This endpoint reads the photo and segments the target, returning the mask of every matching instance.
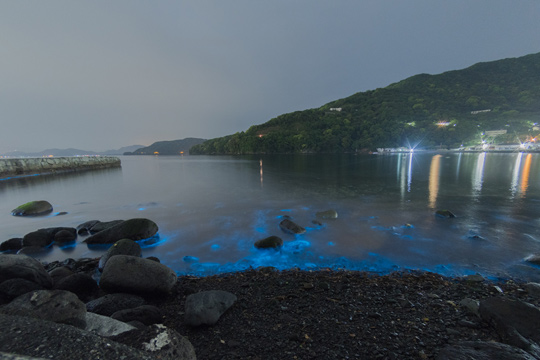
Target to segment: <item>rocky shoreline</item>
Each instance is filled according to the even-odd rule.
[[[532,283],[490,282],[479,276],[451,279],[433,273],[409,272],[379,276],[363,272],[326,270],[312,271],[289,270],[280,272],[273,268],[254,269],[243,272],[205,277],[177,276],[167,272],[144,278],[152,266],[167,268],[156,260],[132,256],[116,256],[123,264],[116,270],[118,278],[103,287],[103,276],[110,271],[107,264],[102,273],[98,270],[100,259],[84,259],[42,264],[26,255],[1,254],[0,259],[0,296],[3,304],[0,308],[0,353],[23,355],[27,358],[90,359],[279,359],[539,359],[540,285]],[[166,288],[156,289],[155,283],[171,284]],[[125,267],[136,258],[135,266]],[[136,285],[126,285],[135,280]]]
[[[353,271],[324,269],[309,271],[294,269],[283,271],[268,267],[206,277],[180,276],[154,257],[143,258],[140,245],[158,232],[157,224],[147,219],[130,219],[107,222],[88,221],[75,228],[52,228],[40,229],[0,244],[0,295],[0,359],[74,359],[383,359],[540,359],[540,284],[515,281],[491,282],[479,275],[451,278],[428,272],[400,272],[384,275]],[[110,246],[101,258],[75,259],[43,263],[29,256],[47,247],[75,242],[79,234],[90,234],[83,242]],[[13,211],[16,216],[53,211],[51,205],[40,201],[22,205]],[[253,244],[262,251],[272,251],[284,243],[278,236],[271,236]],[[306,230],[288,219],[279,223],[283,232],[296,234]],[[317,213],[321,219],[338,217],[334,210]],[[437,212],[440,217],[454,216],[449,211]]]

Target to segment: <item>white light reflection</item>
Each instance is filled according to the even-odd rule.
[[[442,155],[438,154],[433,156],[431,162],[429,176],[429,204],[430,208],[435,209],[439,189],[440,167],[440,160]]]
[[[514,166],[511,185],[511,198],[514,198],[518,189],[518,182],[521,165],[521,161],[524,154],[520,152],[516,158],[516,160]]]
[[[263,162],[261,158],[259,163],[260,165],[260,183],[262,189],[263,187]]]
[[[486,153],[482,152],[478,157],[476,165],[476,168],[473,174],[472,181],[473,192],[473,196],[477,197],[480,193],[482,189],[483,181],[483,174],[485,162]]]
[[[411,151],[410,153],[408,170],[407,183],[407,192],[409,192],[411,191],[412,175],[412,168],[413,152]]]
[[[521,197],[524,198],[528,188],[530,172],[531,167],[532,155],[531,153],[528,153],[526,157],[524,166],[521,178]]]

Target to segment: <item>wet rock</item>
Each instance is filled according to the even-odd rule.
[[[101,272],[105,266],[106,262],[113,256],[120,255],[126,255],[138,257],[142,257],[142,250],[139,244],[129,239],[122,239],[113,244],[108,250],[100,259],[98,268]]]
[[[476,341],[472,342],[465,342],[455,345],[449,345],[442,349],[439,353],[437,360],[509,360],[532,360],[536,358],[523,350],[509,345],[493,342],[485,342]]]
[[[119,293],[109,294],[99,298],[91,301],[86,304],[87,311],[106,316],[110,316],[117,311],[134,308],[144,305],[146,302],[142,297],[135,295],[131,294]]]
[[[31,246],[26,246],[22,248],[15,254],[20,255],[41,255],[51,251],[51,247]]]
[[[91,221],[87,221],[81,224],[76,227],[77,233],[80,235],[84,235],[88,234],[90,229],[95,225],[101,221],[98,220],[89,220]]]
[[[271,236],[264,239],[259,240],[255,242],[254,246],[259,249],[276,248],[282,247],[283,245],[283,240],[280,238],[276,236]]]
[[[447,210],[437,210],[435,214],[437,217],[446,218],[455,218],[455,216],[451,211]]]
[[[185,323],[191,326],[208,325],[212,325],[216,323],[224,312],[232,306],[236,302],[237,298],[234,294],[225,291],[217,290],[213,290],[211,291],[204,291],[190,295],[186,298],[185,309]]]
[[[121,321],[113,319],[113,318],[89,312],[86,312],[86,325],[85,330],[96,334],[101,336],[108,337],[118,335],[128,331],[134,330],[137,328],[133,326]]]
[[[163,315],[162,311],[158,308],[154,306],[150,305],[143,305],[138,307],[130,309],[121,310],[116,312],[111,315],[111,318],[124,322],[138,321],[146,325],[158,324],[163,322]]]
[[[21,249],[22,247],[22,238],[12,238],[5,241],[0,244],[0,251],[16,251]]]
[[[525,258],[524,260],[532,264],[539,265],[540,265],[540,254],[534,254]]]
[[[123,220],[111,220],[113,221],[104,222],[98,221],[87,230],[91,234],[95,234],[102,231],[110,228],[123,222],[125,221]]]
[[[459,305],[465,308],[468,312],[477,316],[480,316],[479,311],[479,301],[468,298],[465,298],[459,302]]]
[[[148,353],[155,359],[186,360],[196,360],[196,355],[194,347],[188,340],[173,329],[168,328],[163,325],[152,325],[142,330],[121,334],[112,338],[113,340]]]
[[[33,201],[23,204],[12,210],[11,214],[15,216],[34,216],[45,215],[52,212],[53,208],[51,204],[47,201],[43,200]]]
[[[43,266],[39,261],[25,255],[5,254],[0,254],[0,283],[9,279],[18,278],[25,279],[36,283],[46,288],[52,288],[52,279]]]
[[[317,212],[316,215],[317,218],[326,219],[334,219],[338,218],[338,214],[336,210],[331,209],[325,211]]]
[[[73,359],[84,360],[107,359],[127,359],[150,360],[156,358],[145,352],[110,340],[72,326],[25,317],[4,315],[0,315],[0,351],[16,354],[22,354],[34,358],[41,358],[61,360]]]
[[[69,291],[77,295],[77,296],[81,301],[86,302],[90,300],[95,298],[99,290],[98,284],[91,276],[83,273],[75,273],[73,274],[61,279],[54,284],[54,289],[63,290]]]
[[[44,290],[43,286],[31,281],[24,279],[15,278],[4,281],[0,285],[0,294],[2,294],[5,299],[9,299],[10,301],[19,296],[32,291],[39,290]]]
[[[531,282],[524,285],[524,287],[531,296],[536,297],[540,297],[540,284]]]
[[[279,225],[282,231],[286,233],[292,234],[294,235],[298,234],[302,234],[306,232],[305,228],[302,227],[298,225],[292,221],[288,219],[285,219],[281,221]]]
[[[44,247],[48,246],[56,240],[56,234],[61,233],[57,241],[62,242],[66,238],[74,238],[68,241],[74,241],[76,237],[76,229],[68,227],[55,227],[53,228],[45,228],[34,231],[27,234],[23,237],[22,245],[25,247],[30,246],[37,246]]]
[[[127,220],[99,232],[91,236],[84,240],[87,244],[112,244],[119,240],[124,239],[139,240],[148,238],[153,236],[158,232],[158,227],[152,220],[141,218],[137,218],[133,219]]]
[[[70,228],[68,229],[63,229],[55,233],[54,238],[54,242],[60,244],[62,244],[75,241],[77,237],[77,233],[75,228]]]
[[[69,267],[65,266],[60,266],[48,272],[53,280],[53,284],[55,284],[62,279],[73,274],[73,272]]]
[[[481,301],[479,311],[481,318],[495,328],[504,342],[510,345],[516,346],[536,356],[540,356],[540,348],[538,345],[540,342],[540,309],[526,302],[499,297],[492,297]]]
[[[86,306],[78,299],[76,295],[70,292],[61,290],[38,290],[21,295],[5,306],[0,308],[0,312],[7,315],[26,316],[49,321],[71,325],[81,328],[85,328],[86,324]]]
[[[470,283],[480,283],[484,281],[485,281],[485,279],[482,275],[478,274],[474,274],[472,275],[468,275],[464,277],[465,280]]]
[[[176,273],[168,267],[157,262],[132,256],[120,255],[110,257],[105,266],[100,281],[100,287],[107,292],[113,293],[118,292],[123,292],[139,294],[169,293],[177,281]]]

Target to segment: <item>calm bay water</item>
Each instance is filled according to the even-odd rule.
[[[447,275],[482,274],[490,277],[540,279],[540,270],[522,260],[532,253],[540,253],[540,154],[463,153],[459,154],[332,155],[216,157],[196,156],[172,157],[121,157],[123,168],[52,176],[37,176],[0,181],[0,242],[43,227],[76,226],[84,221],[96,219],[103,221],[141,217],[152,219],[160,227],[158,239],[144,243],[143,256],[156,256],[179,273],[208,274],[243,270],[250,267],[273,266],[282,269],[296,267],[307,269],[322,267],[344,268],[382,272],[404,269],[417,269],[434,271]],[[89,249],[81,236],[75,245],[64,249],[54,247],[36,257],[47,261],[100,256],[106,249]],[[23,202],[44,199],[52,203],[56,211],[67,215],[28,218],[12,217],[9,212]],[[281,250],[256,250],[253,242],[271,235],[281,236],[286,244]],[[307,233],[296,237],[281,232],[278,225],[285,215],[308,229]],[[323,226],[313,223],[316,212],[334,208],[340,216],[334,220],[322,220]],[[450,209],[457,217],[453,219],[441,219],[433,215],[437,209]]]

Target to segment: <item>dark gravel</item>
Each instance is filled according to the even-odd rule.
[[[505,296],[539,305],[537,300],[530,297],[520,284],[512,281],[495,283],[486,281],[475,282],[464,279],[449,279],[433,273],[395,273],[383,276],[376,276],[360,272],[338,271],[276,271],[272,269],[261,269],[238,273],[205,277],[180,276],[173,296],[150,301],[165,313],[164,324],[188,338],[195,348],[198,359],[433,359],[445,345],[477,340],[500,341],[495,331],[458,303],[465,298],[477,300],[494,296]],[[215,326],[192,328],[183,323],[183,314],[186,295],[204,290],[226,290],[236,295],[239,299],[220,319]]]

